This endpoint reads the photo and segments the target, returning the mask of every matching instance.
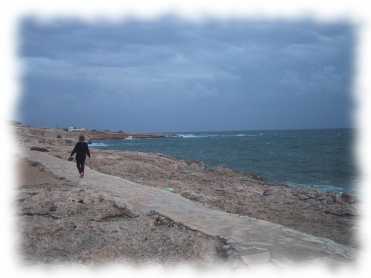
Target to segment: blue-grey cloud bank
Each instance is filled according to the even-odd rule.
[[[213,130],[325,128],[351,127],[353,67],[355,40],[355,27],[346,21],[320,23],[312,20],[289,21],[277,20],[209,19],[197,23],[170,17],[162,17],[151,21],[135,19],[118,22],[99,21],[87,22],[70,19],[61,19],[43,22],[30,17],[22,20],[19,30],[19,57],[24,67],[21,82],[22,91],[17,110],[17,119],[34,126],[55,127],[75,126],[100,129],[135,131],[190,131]]]

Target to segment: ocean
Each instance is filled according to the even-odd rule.
[[[206,132],[188,132],[172,134],[167,138],[153,139],[115,140],[93,141],[90,147],[100,149],[137,151],[167,154],[179,159],[203,161],[209,167],[223,166],[236,170],[249,173],[254,173],[264,178],[270,184],[286,184],[290,186],[304,186],[313,187],[322,191],[349,192],[354,192],[357,176],[353,153],[354,129],[321,129],[319,130],[273,130]]]

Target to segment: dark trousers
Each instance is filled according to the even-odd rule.
[[[78,170],[80,174],[83,172],[84,172],[85,158],[81,158],[77,157],[76,160],[76,165]]]

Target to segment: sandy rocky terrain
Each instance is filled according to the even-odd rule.
[[[118,205],[107,196],[72,185],[70,181],[55,177],[40,165],[26,160],[19,160],[20,178],[18,200],[19,222],[22,227],[23,240],[21,248],[26,260],[34,262],[65,261],[96,262],[118,260],[140,262],[153,261],[163,263],[182,262],[186,261],[201,263],[228,259],[229,246],[222,239],[209,236],[184,226],[156,213],[141,215]],[[356,235],[358,210],[356,198],[347,194],[323,193],[309,189],[290,188],[284,185],[267,185],[262,178],[252,174],[240,173],[221,167],[210,169],[201,162],[180,160],[161,154],[119,151],[105,151],[92,149],[92,157],[87,163],[89,167],[104,173],[121,177],[128,180],[173,192],[208,207],[236,214],[248,216],[279,224],[313,235],[331,239],[339,243],[354,247],[358,246]],[[17,125],[15,128],[20,147],[26,149],[33,148],[37,151],[45,151],[49,154],[62,159],[67,159],[79,134],[71,133],[58,129],[37,129]],[[85,132],[86,137],[89,138],[89,132]]]

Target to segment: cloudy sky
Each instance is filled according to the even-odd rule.
[[[308,20],[296,21],[265,21],[234,19],[226,20],[210,19],[200,23],[190,22],[172,17],[163,17],[152,21],[132,19],[120,22],[84,22],[68,19],[40,22],[32,18],[23,19],[19,27],[19,57],[24,66],[24,72],[20,79],[22,92],[18,105],[17,119],[34,126],[55,127],[76,126],[92,128],[133,131],[184,131],[260,129],[322,128],[351,127],[352,103],[353,59],[355,44],[354,27],[346,22],[320,23]]]

